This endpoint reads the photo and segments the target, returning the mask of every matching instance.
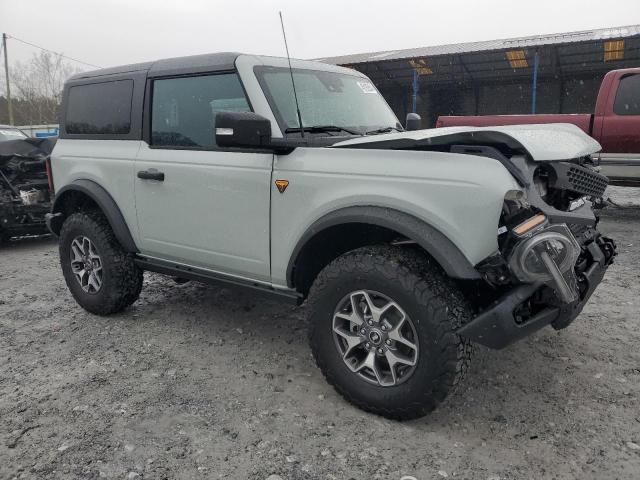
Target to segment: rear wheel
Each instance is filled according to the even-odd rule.
[[[119,243],[105,217],[100,212],[81,212],[70,215],[65,221],[61,229],[59,247],[61,267],[68,287],[78,304],[89,312],[100,315],[106,315],[120,311],[133,303],[138,297],[142,287],[143,271],[135,265],[133,254],[125,251]]]
[[[417,252],[400,248],[381,246],[355,250],[338,258],[322,271],[313,286],[309,297],[311,349],[320,368],[330,384],[350,402],[363,409],[394,419],[402,420],[420,417],[433,410],[452,391],[467,369],[471,353],[471,344],[457,335],[456,330],[470,318],[470,310],[457,288],[435,264]]]

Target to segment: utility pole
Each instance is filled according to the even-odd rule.
[[[7,36],[4,32],[2,35],[2,45],[4,52],[4,64],[5,68],[6,88],[6,93],[8,106],[9,124],[12,125],[14,124],[12,105],[11,94],[10,89],[9,68],[8,64],[7,43]]]

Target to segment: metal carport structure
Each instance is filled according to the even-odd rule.
[[[374,82],[400,118],[412,111],[422,114],[424,126],[432,126],[439,115],[462,115],[548,113],[587,113],[593,111],[599,85],[605,73],[614,69],[640,66],[640,24],[621,27],[497,40],[358,54],[319,59],[325,62],[354,68],[368,75]]]

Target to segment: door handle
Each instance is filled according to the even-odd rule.
[[[137,177],[144,180],[149,180],[164,181],[165,175],[164,173],[159,171],[155,169],[150,169],[137,172]]]

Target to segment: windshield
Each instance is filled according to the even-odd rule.
[[[373,84],[367,79],[359,76],[333,72],[312,70],[294,69],[293,74],[304,128],[323,126],[339,127],[360,133],[382,128],[402,129],[401,125],[393,112]],[[301,128],[298,121],[290,72],[288,68],[270,67],[256,67],[255,72],[282,130]]]

